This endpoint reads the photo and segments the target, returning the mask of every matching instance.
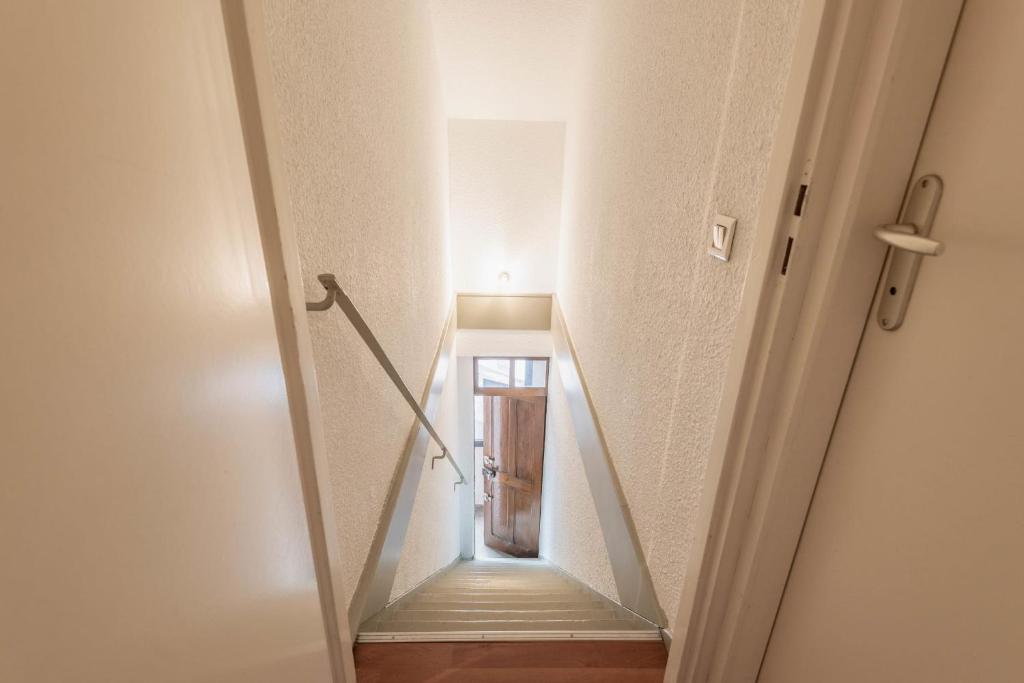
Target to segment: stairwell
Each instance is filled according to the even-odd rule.
[[[467,641],[610,640],[661,640],[661,634],[657,626],[605,598],[543,560],[465,560],[439,573],[365,622],[360,629],[357,642]]]

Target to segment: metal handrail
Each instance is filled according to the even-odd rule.
[[[319,274],[318,279],[327,291],[326,298],[318,302],[306,302],[306,311],[328,311],[336,302],[339,306],[415,414],[418,420],[441,449],[442,455],[431,457],[431,470],[435,461],[444,458],[451,464],[460,478],[454,485],[466,484],[466,478],[442,440],[388,357],[380,344],[350,299],[337,282],[334,274]]]

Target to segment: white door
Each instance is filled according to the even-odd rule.
[[[220,5],[216,2],[42,1],[0,2],[0,652],[2,683],[326,683],[331,675],[282,367]]]
[[[946,186],[931,236],[947,244],[946,252],[923,263],[903,327],[891,333],[880,328],[873,313],[869,319],[759,678],[763,683],[1004,682],[1024,680],[1024,208],[1024,3],[1019,0],[967,0],[916,167],[915,178],[936,173]]]

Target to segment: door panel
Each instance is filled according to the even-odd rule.
[[[0,681],[7,683],[234,683],[327,682],[332,680],[281,358],[220,2],[5,2],[0,5],[0,269]]]
[[[1024,422],[1019,418],[1024,377],[1024,231],[1017,202],[1024,179],[1020,161],[1024,156],[1024,94],[1019,73],[1024,60],[1024,4],[1011,0],[967,1],[914,175],[938,174],[946,185],[931,236],[946,243],[946,253],[923,263],[903,327],[894,333],[881,330],[873,313],[868,322],[759,679],[766,682],[961,681],[1019,681],[1024,670],[1024,508],[1019,499],[1024,477]]]
[[[540,502],[546,404],[546,397],[484,396],[484,484],[485,492],[484,515],[484,539],[487,546],[519,557],[537,557],[539,549]]]
[[[535,556],[539,550],[540,491],[545,431],[544,424],[546,405],[546,398],[514,399],[515,419],[513,434],[515,448],[514,471],[519,487],[515,496],[516,544],[531,549]]]

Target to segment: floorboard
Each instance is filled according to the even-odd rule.
[[[657,642],[560,641],[554,642],[428,643],[373,643],[356,645],[355,657],[359,683],[470,683],[478,681],[492,683],[518,682],[541,683],[573,683],[579,681],[599,683],[660,683],[663,679],[667,656],[664,646]]]

